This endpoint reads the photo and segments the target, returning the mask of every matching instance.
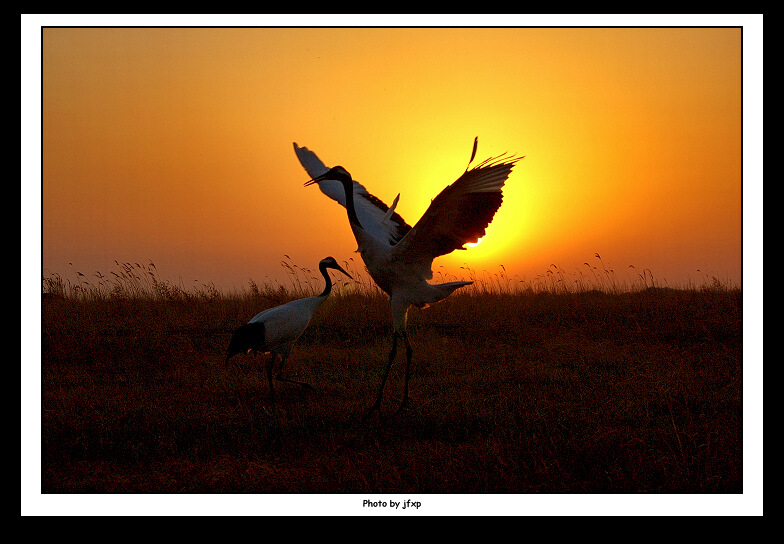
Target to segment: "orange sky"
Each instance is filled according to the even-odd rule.
[[[741,286],[742,33],[740,28],[48,28],[42,35],[42,122],[42,266],[44,273],[110,273],[118,262],[154,263],[162,278],[186,287],[212,282],[222,288],[246,288],[248,280],[288,282],[281,260],[287,255],[299,266],[312,268],[327,254],[341,261],[357,256],[344,210],[315,189],[302,187],[308,178],[293,152],[292,141],[311,148],[329,165],[341,164],[387,204],[400,192],[399,213],[413,225],[440,190],[464,172],[474,137],[479,136],[478,160],[507,151],[526,156],[514,169],[504,192],[504,201],[480,246],[437,259],[435,265],[460,275],[460,266],[494,275],[502,264],[507,275],[531,283],[554,265],[576,277],[601,261],[625,282],[647,268],[660,285],[682,286],[712,276]]]

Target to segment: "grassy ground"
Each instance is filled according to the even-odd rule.
[[[276,384],[277,408],[270,406],[268,384],[256,360],[240,354],[227,365],[222,361],[232,331],[258,311],[300,295],[297,290],[254,286],[244,293],[226,295],[211,287],[188,293],[153,280],[135,293],[126,281],[121,289],[64,290],[55,277],[46,282],[42,306],[42,493],[742,493],[742,314],[740,290],[719,285],[686,289],[589,290],[461,291],[427,310],[410,310],[409,322],[415,362],[411,409],[393,416],[402,392],[403,356],[393,369],[383,407],[386,419],[362,419],[371,404],[391,342],[387,300],[372,289],[340,289],[323,305],[287,362],[287,376],[313,384],[315,394],[290,384]]]

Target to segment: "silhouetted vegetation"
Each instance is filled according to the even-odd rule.
[[[525,284],[496,275],[494,280],[475,277],[478,283],[425,310],[412,309],[409,316],[411,342],[415,345],[412,408],[394,416],[402,390],[402,357],[393,369],[382,409],[389,418],[363,421],[364,411],[371,406],[391,342],[388,301],[367,279],[353,284],[338,279],[332,297],[322,306],[287,362],[288,375],[314,385],[315,394],[287,384],[276,384],[278,407],[272,410],[264,374],[252,358],[241,355],[224,365],[225,351],[233,330],[260,310],[319,290],[319,277],[309,284],[311,271],[291,266],[291,286],[250,284],[246,291],[227,294],[210,285],[187,291],[157,279],[154,265],[118,264],[120,271],[72,286],[55,275],[44,278],[42,305],[42,493],[209,493],[220,492],[285,493],[634,493],[639,492],[742,493],[742,290],[715,281],[680,289],[656,287],[646,273],[638,283],[622,285],[601,269],[579,282],[553,274]]]

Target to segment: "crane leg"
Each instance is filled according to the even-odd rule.
[[[312,391],[316,391],[313,387],[307,383],[285,378],[282,375],[283,366],[286,361],[288,354],[283,355],[279,370],[276,376],[276,380],[284,382],[293,383],[307,388]]]
[[[275,398],[273,382],[272,375],[273,367],[277,356],[275,353],[271,353],[271,357],[266,364],[266,373],[268,381],[270,388],[270,395],[271,403],[274,408],[275,405]]]
[[[383,396],[383,390],[396,354],[397,348],[397,342],[399,333],[396,330],[393,334],[393,341],[392,346],[387,363],[378,392],[376,400],[372,407],[368,410],[367,415],[375,411],[380,412],[380,408]]]
[[[412,355],[413,351],[410,345],[406,332],[404,331],[401,335],[404,341],[406,349],[406,366],[404,386],[403,399],[399,410],[403,409],[407,406],[409,401],[408,392],[408,386],[411,373],[411,363]]]

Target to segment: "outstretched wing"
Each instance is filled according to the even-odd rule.
[[[503,156],[488,159],[466,172],[452,184],[448,186],[433,200],[425,213],[406,236],[393,249],[393,258],[401,261],[427,279],[432,279],[431,263],[433,259],[459,249],[465,249],[463,244],[475,242],[484,235],[487,227],[502,203],[502,189],[515,164],[524,157],[507,157]]]
[[[398,242],[411,228],[394,209],[397,203],[397,197],[391,208],[378,198],[368,192],[366,188],[354,180],[355,207],[360,223],[365,230],[375,237],[392,245]],[[317,155],[306,147],[300,147],[294,142],[294,149],[301,164],[311,178],[315,178],[327,172],[329,168],[319,159]],[[345,192],[341,183],[336,180],[326,179],[318,182],[320,190],[326,195],[339,203],[345,208]]]

